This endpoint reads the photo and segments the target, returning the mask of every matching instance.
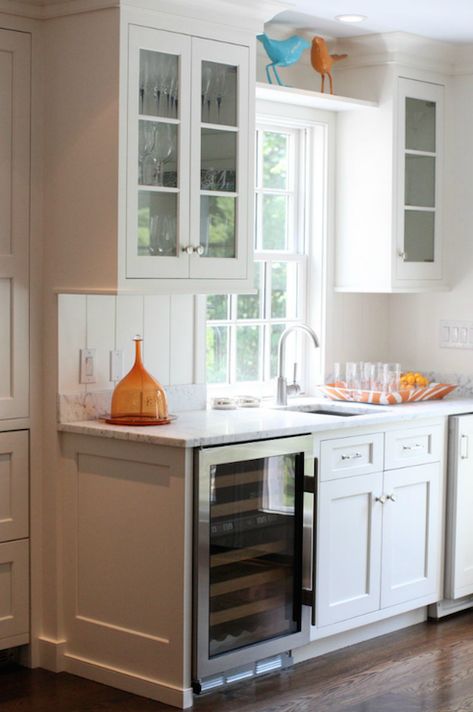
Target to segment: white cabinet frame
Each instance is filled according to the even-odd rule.
[[[195,252],[190,255],[190,278],[211,279],[216,277],[224,279],[245,279],[247,274],[248,238],[248,210],[249,192],[254,188],[250,181],[249,165],[250,157],[248,148],[249,120],[249,105],[246,90],[250,83],[249,70],[249,55],[247,47],[194,38],[192,42],[192,107],[191,168],[191,244],[196,248],[200,243],[200,213],[201,199],[200,195],[201,175],[201,125],[217,130],[222,128],[219,124],[201,124],[201,69],[203,60],[237,66],[237,122],[235,134],[237,138],[236,193],[214,193],[221,196],[236,196],[235,258],[221,258],[201,257]]]
[[[126,252],[127,254],[126,267],[127,278],[151,279],[156,278],[189,278],[189,257],[183,250],[189,242],[189,215],[190,205],[189,162],[190,158],[191,82],[191,38],[185,35],[132,25],[129,29],[128,103],[127,189],[128,197]],[[163,196],[167,192],[176,193],[178,202],[177,225],[177,255],[164,257],[138,256],[138,200],[139,190],[148,191],[154,189],[147,186],[138,187],[139,127],[139,91],[140,53],[142,49],[165,53],[179,57],[179,118],[178,122],[158,117],[142,116],[143,120],[176,124],[178,133],[178,160],[177,164],[178,182],[178,190],[162,188],[157,189]]]
[[[442,276],[442,242],[441,238],[442,218],[442,194],[444,127],[443,107],[444,87],[440,85],[409,79],[402,78],[398,79],[397,92],[397,128],[395,134],[395,149],[397,157],[397,188],[395,220],[397,225],[396,233],[398,238],[393,242],[396,252],[392,262],[396,265],[395,280],[440,280]],[[406,150],[406,98],[420,99],[433,102],[436,106],[436,122],[435,153],[420,152],[419,155],[427,155],[435,157],[435,195],[434,218],[435,231],[434,236],[434,261],[429,263],[411,262],[405,261],[403,257],[405,253],[404,238],[405,210],[405,155],[419,153],[412,151]],[[422,210],[422,208],[415,207],[410,209]]]

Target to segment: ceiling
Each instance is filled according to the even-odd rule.
[[[376,32],[403,31],[449,42],[462,43],[473,42],[473,0],[291,0],[295,8],[279,15],[272,21],[310,30],[329,37],[346,37]],[[349,13],[363,14],[368,18],[362,23],[355,25],[347,25],[333,19],[336,15]]]

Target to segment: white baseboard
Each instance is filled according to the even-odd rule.
[[[132,693],[183,709],[193,706],[193,694],[191,688],[183,689],[169,685],[158,680],[142,677],[124,670],[109,667],[95,661],[83,658],[68,652],[64,653],[64,670],[73,674]]]
[[[55,672],[62,672],[64,669],[64,656],[66,644],[66,640],[55,640],[45,637],[40,636],[38,640],[39,657],[39,667]]]
[[[362,642],[420,623],[427,619],[427,610],[425,606],[416,610],[405,613],[357,628],[314,641],[303,647],[292,651],[293,661],[297,663]]]
[[[183,689],[164,683],[158,680],[142,677],[127,671],[106,666],[96,661],[80,657],[67,650],[67,640],[55,640],[40,636],[39,641],[39,666],[54,672],[67,672],[141,696],[183,709],[193,706],[193,693],[191,688]]]

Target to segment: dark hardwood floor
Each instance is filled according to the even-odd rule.
[[[473,712],[473,612],[466,612],[437,623],[425,623],[300,664],[282,673],[239,685],[224,692],[199,698],[194,708],[199,712]],[[0,712],[103,712],[111,711],[136,712],[170,712],[173,708],[63,673],[57,675],[41,670],[29,670],[18,667],[0,668]]]

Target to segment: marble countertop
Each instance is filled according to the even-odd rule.
[[[356,416],[338,416],[313,414],[301,411],[297,412],[268,405],[258,408],[230,410],[198,410],[179,413],[177,419],[168,425],[153,427],[131,427],[108,425],[103,419],[62,423],[57,426],[61,432],[65,432],[177,447],[194,447],[215,445],[293,435],[389,424],[393,422],[411,421],[421,418],[432,418],[473,412],[473,397],[449,397],[445,400],[384,406],[336,402],[318,398],[303,398],[291,399],[289,407],[309,408],[313,406],[336,410],[341,409],[364,413]]]

